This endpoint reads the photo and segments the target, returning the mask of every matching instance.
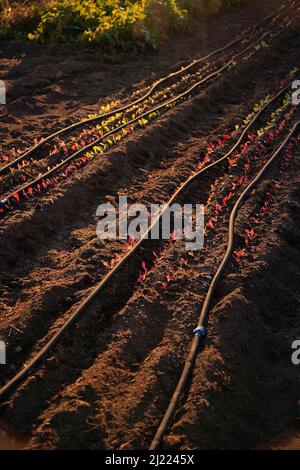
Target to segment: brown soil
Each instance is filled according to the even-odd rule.
[[[103,201],[117,202],[119,194],[126,194],[131,202],[165,202],[191,173],[196,170],[210,139],[233,129],[251,112],[254,104],[270,93],[299,61],[299,20],[271,41],[269,47],[258,52],[187,101],[177,106],[146,128],[137,131],[101,159],[96,159],[72,176],[1,221],[1,308],[0,335],[8,344],[8,367],[0,371],[3,384],[48,341],[108,270],[112,259],[126,251],[126,243],[118,241],[103,243],[95,236],[96,208]],[[212,233],[208,233],[203,251],[187,252],[183,242],[146,243],[53,350],[47,359],[18,389],[2,407],[3,429],[19,437],[15,447],[58,449],[136,449],[148,447],[178,380],[208,284],[225,252],[228,210]],[[273,439],[295,428],[299,412],[298,369],[291,363],[291,343],[299,334],[300,325],[297,316],[299,273],[299,150],[284,169],[278,161],[242,208],[237,223],[237,249],[244,243],[243,234],[248,221],[258,210],[274,181],[278,181],[268,213],[257,227],[255,240],[239,263],[233,258],[214,298],[205,346],[199,355],[191,382],[163,444],[166,448],[201,449],[233,449],[272,446]],[[191,51],[201,54],[224,44],[244,28],[261,17],[262,9],[249,6],[209,20],[200,32],[175,40],[147,57],[132,56],[110,63],[90,53],[4,43],[0,45],[3,77],[9,81],[8,107],[2,110],[3,151],[12,146],[26,148],[36,136],[44,135],[97,109],[106,101],[130,98],[132,83],[137,90],[161,75],[176,68],[176,63],[189,57]],[[211,170],[181,195],[180,202],[207,204],[209,216],[213,206],[231,185],[232,178],[243,171],[239,164],[234,170],[222,165]],[[299,116],[297,109],[281,135],[250,168],[252,178]],[[150,271],[143,283],[137,281],[143,259]],[[173,277],[166,290],[161,286],[168,272]],[[264,1],[264,13],[275,3]],[[260,121],[261,127],[270,117],[268,113]],[[153,249],[159,256],[153,261]],[[13,445],[5,440],[4,448]]]

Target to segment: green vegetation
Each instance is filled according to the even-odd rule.
[[[239,0],[81,0],[54,0],[50,1],[40,0],[15,1],[11,0],[0,0],[0,39],[14,38],[27,39],[45,44],[52,44],[60,42],[68,43],[102,49],[107,53],[142,49],[148,46],[157,47],[159,43],[167,38],[174,32],[186,29],[198,18],[204,15],[217,13],[223,9],[239,3]]]

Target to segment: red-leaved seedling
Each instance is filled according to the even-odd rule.
[[[214,225],[212,221],[213,220],[209,220],[207,224],[206,225],[206,229],[209,230],[211,229],[212,230],[214,229]]]
[[[245,249],[242,249],[234,251],[234,254],[238,261],[239,260],[244,256],[245,256]]]
[[[145,261],[142,261],[142,267],[145,273],[145,275],[148,271],[148,269],[147,269]]]
[[[128,235],[128,242],[130,245],[134,244],[135,240],[134,236],[130,235]]]
[[[14,195],[13,196],[17,201],[18,203],[20,201],[20,197],[18,193],[16,192],[12,194]]]
[[[245,229],[246,239],[246,244],[250,243],[249,242],[249,241],[253,241],[256,237],[256,235],[253,227],[249,230],[250,229]]]
[[[199,162],[198,165],[199,169],[202,169],[205,165],[205,164],[209,162],[210,160],[209,156],[206,154],[203,160],[201,161],[203,162]]]

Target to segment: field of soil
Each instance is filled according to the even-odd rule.
[[[117,206],[119,195],[127,195],[129,203],[165,203],[189,177],[230,150],[242,133],[248,115],[258,111],[261,101],[277,94],[300,74],[300,15],[299,2],[261,0],[206,20],[198,31],[173,39],[157,51],[105,60],[94,52],[0,41],[0,78],[7,83],[7,106],[0,106],[0,186],[3,211],[0,221],[0,310],[0,338],[7,344],[7,365],[0,365],[0,383],[2,387],[38,353],[66,322],[91,291],[131,248],[131,242],[119,240],[100,241],[96,233],[96,210],[99,204],[107,201]],[[0,404],[0,448],[53,449],[148,449],[177,385],[207,290],[226,250],[229,216],[238,197],[286,137],[300,117],[300,108],[285,101],[283,93],[262,112],[235,152],[228,159],[208,169],[179,194],[176,203],[205,204],[205,246],[199,251],[187,251],[183,240],[145,241],[40,363]],[[299,298],[300,162],[300,140],[298,131],[239,209],[235,230],[234,252],[213,298],[205,339],[197,357],[194,371],[161,446],[166,449],[214,449],[299,448],[299,368],[291,363],[292,342],[300,336]],[[267,20],[231,47],[193,67],[183,81],[167,81],[149,102],[139,104],[143,112],[185,90],[200,79],[205,81],[185,97],[141,125],[133,124],[101,154],[53,173],[45,187],[40,183],[22,192],[22,186],[50,169],[61,160],[60,152],[83,148],[99,131],[89,124],[85,133],[74,132],[45,145],[22,165],[1,174],[2,168],[43,137],[100,111],[101,107],[115,101],[115,108],[141,96],[153,82],[235,39],[266,16],[275,13],[282,3],[287,5],[273,20]],[[222,68],[234,55],[234,63],[210,79],[206,76]]]

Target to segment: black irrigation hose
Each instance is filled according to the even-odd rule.
[[[234,231],[235,221],[239,208],[246,200],[248,195],[260,180],[270,166],[277,157],[293,135],[300,124],[299,120],[293,127],[289,134],[252,181],[244,190],[235,204],[231,212],[228,229],[228,239],[226,252],[222,261],[208,289],[200,314],[198,324],[194,331],[194,335],[188,356],[185,362],[183,370],[166,412],[153,439],[149,448],[151,450],[156,450],[159,446],[161,440],[166,433],[170,425],[176,411],[179,399],[186,386],[189,379],[194,369],[196,359],[200,342],[204,337],[209,315],[209,309],[214,292],[218,284],[231,257],[234,245]]]
[[[246,127],[236,143],[226,155],[198,171],[187,179],[176,191],[164,206],[164,208],[141,238],[132,248],[96,286],[86,299],[85,298],[66,322],[37,354],[30,362],[0,389],[0,400],[12,392],[28,375],[40,362],[47,354],[51,349],[61,338],[70,326],[75,323],[80,316],[95,299],[108,283],[120,269],[126,263],[130,256],[136,252],[144,240],[146,240],[153,229],[160,221],[164,213],[167,209],[174,201],[179,194],[193,181],[209,169],[226,160],[239,145],[250,128],[261,115],[264,110],[284,93],[291,85],[286,86],[264,105],[264,106],[254,117]]]
[[[173,72],[155,82],[150,88],[147,93],[136,100],[121,107],[115,109],[96,117],[86,119],[82,121],[75,123],[56,132],[48,136],[42,141],[21,155],[19,157],[0,168],[0,175],[6,172],[9,168],[13,167],[22,161],[32,156],[35,151],[54,138],[73,129],[89,123],[91,123],[108,118],[118,113],[123,112],[147,99],[150,95],[151,96],[158,86],[170,79],[175,77],[185,72],[197,64],[202,62],[219,53],[224,51],[241,41],[245,37],[251,38],[258,26],[266,21],[276,17],[285,6],[281,6],[277,12],[264,18],[250,29],[250,32],[246,31],[236,39],[230,42],[224,46],[211,52],[205,56],[192,62],[186,66],[175,72]]]
[[[225,65],[194,84],[189,89],[149,110],[137,117],[115,128],[103,135],[98,139],[79,150],[65,159],[47,172],[41,175],[34,180],[21,187],[21,188],[15,191],[19,194],[31,187],[35,186],[50,176],[65,165],[86,152],[90,149],[99,144],[105,139],[111,135],[131,125],[148,116],[154,112],[160,110],[189,95],[198,87],[204,83],[218,75],[231,66],[237,58],[246,53],[258,44],[266,37],[273,32],[269,31],[264,33],[261,37],[242,51],[234,55]],[[3,197],[3,200],[8,201],[13,198],[13,193]]]

